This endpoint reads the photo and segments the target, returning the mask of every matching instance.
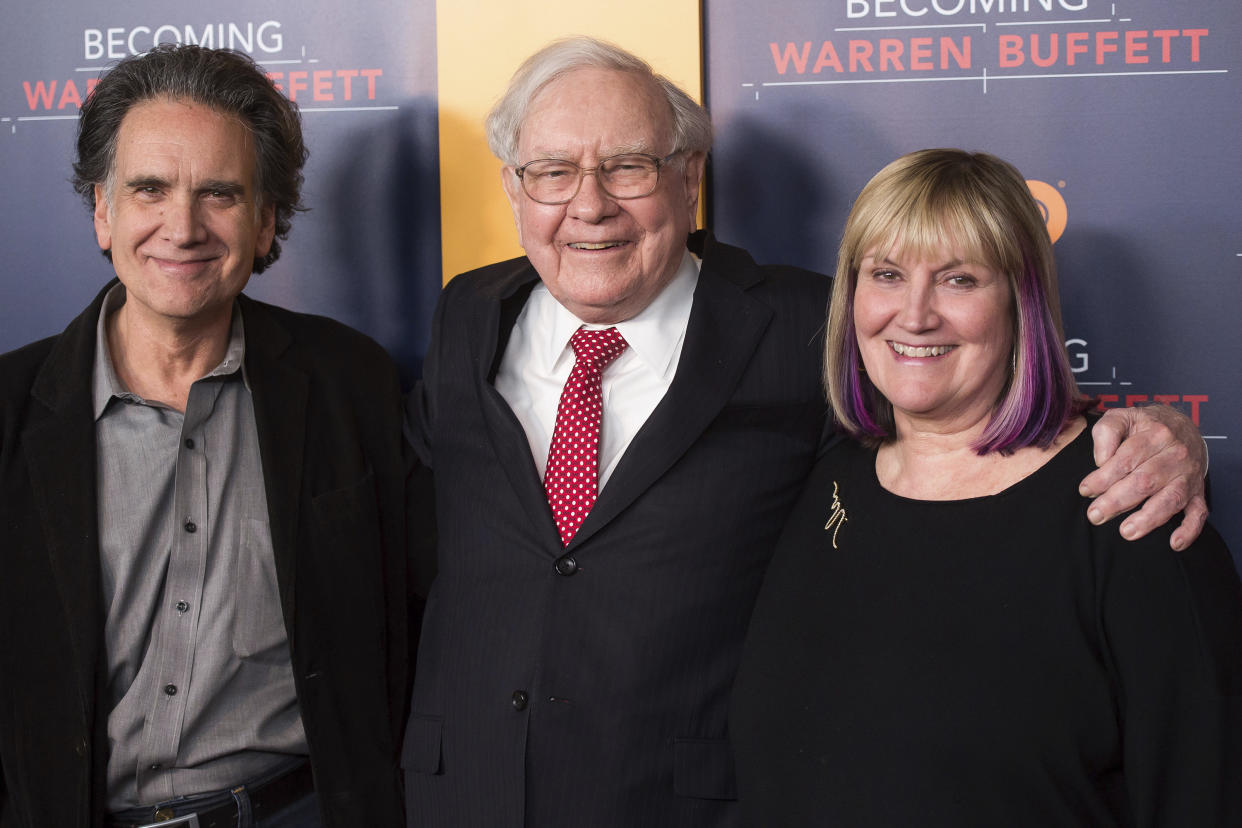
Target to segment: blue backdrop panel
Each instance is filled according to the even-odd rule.
[[[1215,522],[1242,561],[1242,448],[1236,413],[1242,401],[1238,354],[1242,352],[1242,200],[1236,195],[1242,172],[1237,136],[1242,125],[1242,8],[1235,3],[1144,0],[777,0],[762,4],[706,4],[708,100],[719,132],[712,165],[712,222],[720,237],[748,246],[761,261],[795,263],[830,273],[848,206],[869,177],[901,153],[924,147],[951,146],[997,153],[1022,170],[1048,212],[1056,243],[1071,359],[1082,388],[1111,406],[1153,398],[1172,400],[1197,419],[1210,445]]]
[[[7,4],[0,16],[0,166],[6,186],[0,199],[0,232],[7,262],[0,276],[0,352],[60,331],[113,273],[96,246],[89,214],[68,185],[78,106],[102,71],[127,54],[144,52],[158,42],[191,42],[238,49],[252,55],[301,109],[310,152],[303,197],[311,211],[297,217],[279,263],[251,281],[248,294],[295,309],[332,316],[373,335],[397,357],[408,379],[418,371],[429,330],[430,314],[440,287],[438,155],[436,113],[435,9],[433,0],[414,0],[400,4],[279,1],[257,5],[224,0],[215,5],[141,1],[110,7],[73,1],[52,13],[37,4]]]

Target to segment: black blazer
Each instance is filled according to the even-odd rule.
[[[246,369],[252,387],[282,607],[291,649],[296,688],[317,788],[328,825],[400,825],[401,805],[396,759],[406,691],[407,645],[404,491],[407,460],[401,439],[401,400],[394,367],[385,352],[367,337],[330,320],[293,313],[240,296],[246,334]],[[95,434],[90,385],[102,293],[63,333],[0,357],[0,724],[0,826],[98,826],[106,804],[107,710],[101,703],[106,672],[96,512]]]
[[[507,337],[538,276],[525,258],[461,275],[448,284],[437,310],[423,384],[410,401],[408,423],[420,452],[434,466],[439,530],[438,575],[428,599],[403,755],[410,826],[712,826],[736,824],[738,818],[726,721],[728,696],[751,608],[778,533],[816,453],[826,413],[819,379],[829,278],[793,268],[758,267],[745,252],[697,234],[703,264],[676,378],[664,398],[634,439],[568,549],[562,549],[523,429],[492,383]]]

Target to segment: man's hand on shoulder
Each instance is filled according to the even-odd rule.
[[[1200,432],[1188,417],[1167,405],[1111,409],[1092,428],[1095,462],[1099,468],[1081,481],[1080,493],[1094,499],[1088,510],[1088,519],[1098,525],[1142,504],[1142,508],[1127,516],[1120,526],[1120,534],[1129,541],[1139,538],[1165,523],[1180,511],[1186,512],[1182,522],[1172,534],[1170,544],[1175,551],[1185,549],[1202,532],[1208,513],[1204,492],[1207,452]]]

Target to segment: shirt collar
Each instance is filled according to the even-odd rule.
[[[126,294],[124,285],[117,283],[105,296],[97,323],[95,357],[93,369],[92,389],[95,421],[102,416],[109,402],[114,398],[145,404],[150,403],[129,390],[116,374],[110,351],[107,334],[107,317],[125,304]],[[226,376],[236,373],[240,368],[243,383],[249,392],[250,388],[245,366],[245,346],[244,323],[238,304],[234,301],[230,326],[230,337],[226,352],[221,362],[203,378]]]
[[[665,379],[675,367],[674,359],[686,330],[701,265],[700,261],[687,250],[673,278],[648,306],[631,319],[612,325],[587,324],[558,303],[541,283],[534,288],[530,301],[539,303],[534,310],[544,323],[538,326],[548,334],[541,349],[547,365],[554,368],[559,359],[573,360],[573,353],[569,345],[572,335],[581,327],[596,329],[615,327],[626,341],[630,350],[652,371]]]

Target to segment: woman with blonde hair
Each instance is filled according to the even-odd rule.
[[[1038,208],[1016,168],[993,156],[945,149],[909,153],[886,167],[863,189],[848,219],[840,251],[828,328],[825,383],[837,424],[851,437],[821,458],[789,520],[758,599],[734,693],[732,729],[743,805],[759,825],[1054,825],[1242,825],[1242,587],[1229,552],[1211,527],[1184,553],[1169,550],[1170,526],[1132,544],[1119,539],[1115,523],[1093,527],[1073,484],[1093,467],[1090,435],[1065,352],[1052,248]]]

